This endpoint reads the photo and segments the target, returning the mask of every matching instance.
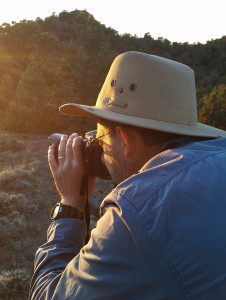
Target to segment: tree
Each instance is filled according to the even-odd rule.
[[[216,119],[213,113],[217,115],[217,119],[221,118],[223,103],[219,103],[219,95],[209,95],[213,88],[222,84],[226,84],[226,36],[210,41],[205,44],[172,43],[164,37],[154,39],[148,31],[142,38],[128,34],[119,35],[117,31],[102,24],[86,11],[75,10],[71,12],[63,11],[57,17],[55,13],[43,20],[39,18],[34,21],[24,20],[20,22],[5,23],[0,26],[0,111],[1,119],[8,124],[13,122],[11,130],[46,132],[46,127],[52,130],[59,127],[68,129],[71,123],[73,129],[79,127],[86,131],[89,122],[75,121],[75,118],[65,118],[59,117],[58,107],[66,102],[76,102],[89,105],[94,105],[109,68],[113,60],[118,54],[128,51],[138,51],[161,56],[184,63],[195,70],[197,91],[200,118],[206,122],[213,124]],[[224,126],[224,115],[220,126]],[[208,97],[217,98],[215,102]],[[213,94],[222,92],[217,89]]]
[[[28,65],[26,70],[25,71],[22,75],[18,85],[17,92],[17,100],[19,105],[25,105],[31,108],[36,108],[41,106],[47,102],[48,90],[48,88],[45,81],[42,73],[37,63],[34,58],[32,58]]]
[[[35,132],[40,132],[45,129],[48,123],[46,113],[48,110],[47,101],[48,93],[48,89],[44,79],[41,71],[36,61],[32,58],[26,70],[22,75],[20,80],[18,86],[16,93],[16,97],[17,101],[11,102],[6,111],[4,123],[6,128],[12,130],[16,131]]]
[[[202,105],[200,109],[199,110],[199,121],[206,124],[219,128],[226,130],[226,84],[222,84],[217,87],[214,88],[210,94],[205,95],[200,99],[200,103],[202,103]]]

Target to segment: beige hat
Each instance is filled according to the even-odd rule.
[[[164,58],[139,52],[127,52],[116,57],[112,65],[101,90],[95,106],[89,106],[72,103],[66,104],[60,107],[60,112],[67,115],[80,116],[95,116],[122,123],[161,131],[194,136],[219,137],[226,136],[226,131],[202,124],[197,122],[197,108],[195,82],[194,72],[191,68],[183,64]]]

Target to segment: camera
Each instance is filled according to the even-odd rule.
[[[103,179],[110,179],[110,175],[105,165],[101,162],[101,158],[103,151],[102,147],[101,147],[97,138],[96,137],[97,130],[93,130],[86,133],[82,143],[82,153],[84,160],[85,166],[87,171],[90,176],[94,176],[99,177]],[[48,137],[50,141],[53,142],[54,148],[54,153],[56,161],[58,162],[58,149],[60,141],[61,138],[63,134],[59,133],[55,133]]]

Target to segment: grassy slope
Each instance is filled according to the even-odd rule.
[[[38,246],[44,242],[46,238],[46,231],[50,222],[49,217],[49,213],[53,205],[59,200],[48,165],[47,158],[47,152],[49,144],[47,136],[41,135],[13,134],[1,131],[0,134],[0,267],[0,300],[15,299],[27,299],[29,282],[33,269],[33,259]],[[91,226],[95,226],[98,213],[98,206],[105,194],[109,192],[113,185],[107,181],[97,180],[92,199],[92,203],[96,203],[91,208],[93,222]]]

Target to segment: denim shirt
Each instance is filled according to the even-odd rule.
[[[101,217],[92,231],[88,244],[84,245],[86,230],[86,223],[80,220],[68,218],[52,222],[48,230],[47,242],[37,250],[35,261],[35,270],[31,284],[30,299],[118,299],[135,299],[172,300],[193,299],[202,300],[226,300],[226,137],[214,140],[190,142],[173,148],[168,146],[163,151],[146,163],[140,171],[116,187],[103,201],[101,205]]]

